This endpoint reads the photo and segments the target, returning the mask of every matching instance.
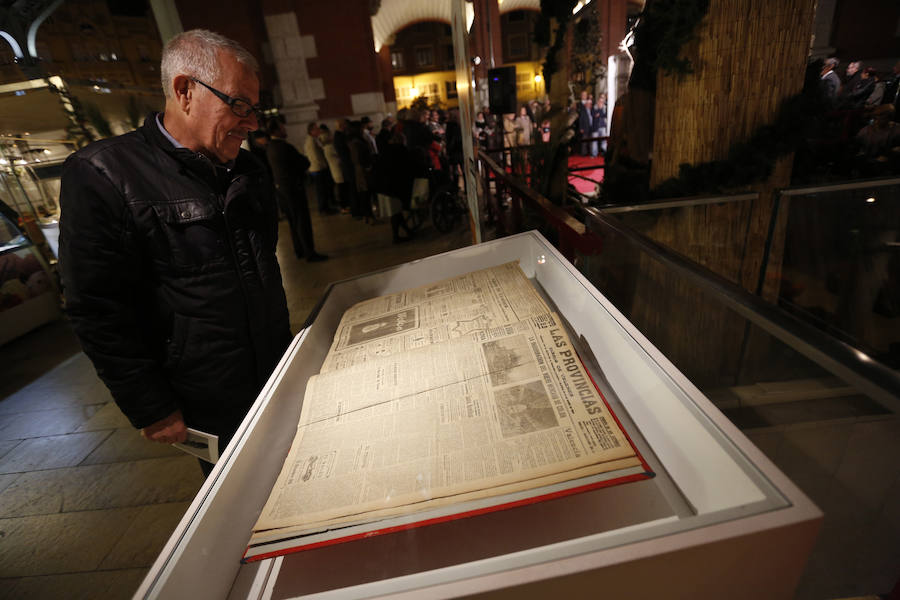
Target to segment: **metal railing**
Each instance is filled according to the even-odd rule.
[[[613,214],[755,200],[757,193],[672,199],[632,205],[610,205],[593,207],[577,204],[574,211],[554,204],[526,185],[522,178],[515,177],[489,156],[481,152],[478,160],[484,175],[481,180],[485,199],[497,222],[497,236],[520,232],[526,224],[524,211],[533,211],[544,227],[550,229],[562,254],[574,263],[579,255],[599,255],[610,235],[620,236],[638,248],[677,277],[698,287],[726,307],[806,358],[849,383],[891,411],[900,413],[900,373],[879,362],[867,353],[751,293],[712,271],[635,231]],[[797,195],[826,191],[859,189],[900,184],[900,178],[870,182],[783,190],[782,195]]]

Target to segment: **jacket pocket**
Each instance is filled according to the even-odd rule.
[[[165,370],[176,370],[180,365],[183,358],[189,336],[191,324],[191,319],[175,312],[173,319],[171,333],[166,342],[166,354],[164,366]]]
[[[207,199],[184,199],[172,202],[154,204],[153,208],[160,222],[160,228],[163,234],[172,265],[175,269],[183,271],[206,271],[226,264],[226,254],[229,250],[225,232],[224,222],[212,202]]]

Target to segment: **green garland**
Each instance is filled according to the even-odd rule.
[[[540,46],[549,46],[542,68],[546,89],[550,90],[553,74],[559,70],[558,61],[558,55],[564,49],[565,37],[564,33],[569,21],[573,16],[572,11],[579,0],[540,0],[540,15],[535,27],[534,38],[536,44]],[[551,24],[555,19],[558,30],[552,45],[550,45],[551,37]]]
[[[657,72],[661,70],[668,74],[681,75],[694,72],[689,59],[679,58],[681,48],[696,37],[696,29],[708,12],[709,0],[647,0],[644,11],[634,32],[634,56],[635,62],[629,85],[649,90],[656,90]]]

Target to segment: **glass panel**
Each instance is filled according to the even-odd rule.
[[[756,323],[729,308],[721,296],[665,264],[625,236],[598,222],[595,227],[605,241],[600,255],[577,257],[580,271],[763,452],[825,512],[825,523],[796,597],[814,598],[864,594],[885,588],[885,556],[896,556],[900,503],[896,502],[895,474],[900,471],[900,418],[860,390],[862,382],[840,378],[773,335],[775,330],[765,322]],[[857,215],[837,212],[842,205],[833,202],[829,210],[811,208],[806,198],[793,206],[808,222],[827,214],[832,231],[842,231],[842,241],[823,234],[820,245],[802,248],[805,262],[800,262],[795,244],[791,270],[785,274],[800,286],[796,273],[813,273],[811,265],[819,264],[823,283],[832,268],[842,275],[871,264],[871,254],[864,254],[864,246],[850,244],[850,240],[880,239],[878,232],[900,222],[886,212]],[[858,560],[844,560],[834,549],[843,545],[851,531],[854,551],[866,554]],[[822,289],[832,295],[834,308],[841,295]],[[848,282],[866,281],[859,277]]]
[[[782,196],[780,209],[787,214],[783,270],[778,304],[792,313],[860,349],[878,360],[895,368],[900,367],[900,184],[875,187],[871,186],[848,190],[824,191],[799,195]]]

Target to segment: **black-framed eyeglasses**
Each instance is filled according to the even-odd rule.
[[[198,79],[194,77],[190,77],[191,80],[203,86],[213,93],[217,97],[229,106],[233,113],[238,116],[243,118],[248,116],[253,112],[259,121],[261,121],[262,109],[259,104],[251,105],[247,100],[240,98],[233,98]]]

